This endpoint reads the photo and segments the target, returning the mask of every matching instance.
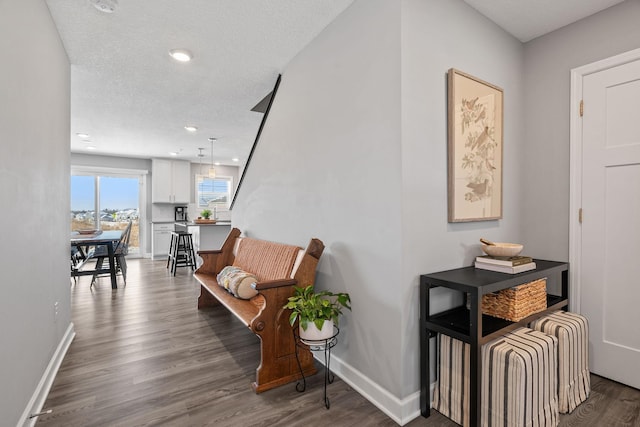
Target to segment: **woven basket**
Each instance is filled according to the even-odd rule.
[[[546,278],[538,280],[490,294],[483,295],[482,300],[482,313],[511,321],[518,321],[532,314],[545,310],[547,307]]]

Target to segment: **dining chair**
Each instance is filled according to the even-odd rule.
[[[93,255],[93,249],[89,250],[90,249],[79,245],[72,244],[70,248],[70,258],[71,276],[73,277],[74,283],[77,283],[77,278],[75,274],[80,270],[83,266]]]
[[[126,276],[127,272],[126,255],[128,254],[128,250],[130,239],[132,225],[132,221],[129,221],[120,239],[116,244],[114,250],[114,255],[116,263],[116,273],[121,273],[126,285]],[[95,270],[99,270],[102,269],[103,262],[105,258],[108,258],[108,250],[106,246],[101,246],[96,248],[93,254],[93,258],[96,258]],[[92,276],[91,287],[100,275],[96,273]]]

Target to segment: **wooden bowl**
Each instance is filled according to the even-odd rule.
[[[78,234],[85,235],[95,234],[98,230],[96,229],[79,229],[81,230],[77,230]]]
[[[216,220],[212,219],[195,219],[193,222],[196,224],[215,224],[216,222]]]
[[[523,244],[507,243],[503,243],[495,242],[494,245],[487,245],[483,244],[482,249],[487,255],[497,257],[510,257],[518,255],[523,249]]]

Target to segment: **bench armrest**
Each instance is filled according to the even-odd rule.
[[[291,286],[297,285],[297,279],[275,279],[277,280],[272,280],[255,283],[253,287],[258,291],[273,288]]]
[[[216,254],[222,253],[222,251],[218,249],[219,250],[201,250],[197,251],[198,256],[199,255],[203,255]]]
[[[203,273],[216,275],[220,272],[216,270],[219,263],[217,259],[223,257],[223,252],[220,250],[201,250],[196,253],[202,258],[203,262],[202,265],[194,272],[199,273]]]

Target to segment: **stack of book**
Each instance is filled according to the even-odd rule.
[[[494,257],[487,255],[476,257],[475,268],[511,274],[519,273],[536,269],[536,264],[531,257],[525,256],[501,257]]]

